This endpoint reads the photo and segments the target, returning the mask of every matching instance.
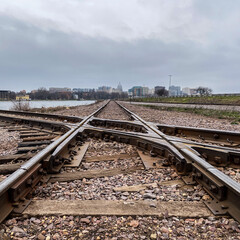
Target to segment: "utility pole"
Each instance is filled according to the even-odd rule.
[[[169,75],[169,88],[170,90],[171,83],[171,79],[172,75]]]

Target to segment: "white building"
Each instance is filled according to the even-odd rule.
[[[55,93],[60,92],[58,93],[67,92],[71,92],[71,88],[63,87],[65,88],[56,88],[52,87],[50,88],[49,89],[50,94],[51,93]]]
[[[182,93],[185,95],[191,96],[198,95],[197,90],[194,88],[192,88],[186,87],[182,89]]]

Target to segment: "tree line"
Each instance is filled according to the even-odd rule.
[[[34,100],[74,100],[78,99],[91,100],[110,99],[114,99],[127,98],[128,96],[128,94],[123,92],[121,93],[116,93],[98,92],[94,92],[96,91],[90,92],[50,92],[45,88],[40,88],[35,92],[33,92],[29,94],[31,99]]]

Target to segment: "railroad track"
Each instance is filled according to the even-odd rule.
[[[17,170],[0,183],[0,220],[2,221],[10,214],[26,214],[32,216],[43,215],[66,215],[95,216],[102,215],[125,216],[165,216],[167,211],[167,216],[198,217],[224,216],[229,215],[240,223],[240,184],[217,169],[230,167],[235,168],[240,168],[239,133],[232,132],[161,125],[147,122],[117,102],[109,101],[95,112],[83,119],[55,115],[41,116],[42,118],[55,119],[60,122],[54,122],[46,120],[35,119],[29,119],[29,113],[5,112],[0,115],[2,121],[27,125],[31,127],[30,131],[37,127],[43,131],[52,131],[59,134],[57,139],[29,159]],[[196,184],[205,190],[200,201],[185,203],[182,196],[174,203],[161,201],[161,197],[157,198],[154,189],[160,186],[173,186],[186,189],[190,192]],[[147,183],[139,182],[118,186],[113,189],[108,189],[108,193],[113,195],[115,201],[109,200],[106,193],[101,193],[97,186],[104,178],[109,177],[116,181],[115,176],[126,176],[148,170],[154,175],[154,182]],[[87,190],[92,183],[94,189],[100,195],[88,194],[84,197],[84,191],[80,193],[74,193],[80,189]],[[67,196],[60,194],[63,185],[70,182],[71,187]],[[111,114],[107,113],[106,108],[110,106]],[[161,181],[162,174],[165,179],[170,181]],[[49,184],[53,187],[47,188],[43,188]],[[142,195],[135,194],[145,190]],[[138,224],[132,220],[131,225]],[[104,155],[98,154],[99,149]],[[22,115],[16,118],[16,114]],[[117,151],[113,151],[117,145]],[[164,175],[161,171],[166,171]],[[156,236],[151,236],[152,240]],[[88,222],[87,218],[83,221]],[[133,201],[136,197],[137,201]]]

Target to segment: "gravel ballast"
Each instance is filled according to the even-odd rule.
[[[103,109],[97,117],[100,118],[106,119],[123,120],[130,120],[130,117],[125,113],[123,109],[118,106],[115,102],[111,101],[107,106],[105,109]]]
[[[231,124],[231,121],[226,119],[219,119],[210,117],[202,116],[196,114],[183,112],[165,111],[161,110],[153,109],[128,103],[120,103],[123,105],[131,111],[135,113],[142,118],[147,121],[153,122],[161,124],[173,125],[191,127],[204,128],[224,130],[231,131],[236,131],[240,132],[240,125],[235,125]]]
[[[26,240],[30,239],[47,240],[77,239],[92,240],[118,240],[133,239],[137,240],[160,239],[198,240],[205,239],[240,239],[240,226],[236,221],[225,218],[218,219],[213,217],[193,219],[192,218],[182,219],[175,217],[166,218],[150,217],[119,217],[113,216],[91,217],[56,216],[40,217],[29,217],[25,217],[17,218],[13,218],[7,221],[1,226],[0,235],[0,239],[19,239]]]
[[[100,240],[137,239],[179,239],[183,240],[192,239],[240,239],[240,224],[229,217],[188,218],[170,217],[167,212],[163,217],[144,217],[140,216],[132,217],[102,216],[98,217],[90,216],[55,216],[33,217],[26,216],[18,217],[13,217],[3,222],[0,226],[0,239],[38,239],[42,240],[59,239],[96,239]],[[118,174],[113,176],[76,180],[69,182],[63,182],[47,183],[37,187],[32,195],[34,200],[57,200],[61,201],[76,200],[116,200],[127,201],[144,200],[153,202],[158,201],[172,202],[175,201],[182,201],[187,204],[190,202],[200,202],[211,199],[200,185],[189,185],[179,184],[183,179],[170,167],[155,168],[157,169],[139,170],[129,174]],[[141,159],[138,155],[135,147],[123,143],[111,142],[105,142],[101,140],[89,139],[90,143],[88,150],[81,164],[78,168],[64,167],[61,172],[69,172],[116,169],[127,169],[133,167],[143,166]],[[126,107],[148,121],[166,124],[174,124],[184,126],[214,128],[218,125],[218,129],[239,131],[239,126],[227,125],[224,120],[194,116],[194,114],[162,111],[145,108],[138,106],[130,106],[126,103]],[[86,159],[93,157],[102,156],[117,155],[118,154],[129,154],[129,157],[121,158],[111,161],[88,162]],[[148,184],[147,188],[137,191],[120,191],[120,187],[127,187]],[[68,112],[65,115],[88,116],[88,110],[76,112],[76,109],[71,109],[72,113]],[[111,118],[111,114],[107,110],[100,115],[105,118]],[[126,115],[121,117],[117,112],[113,118],[125,120]],[[234,175],[235,171],[232,169],[228,169],[227,175]],[[115,109],[114,105],[111,105],[111,112]]]
[[[6,129],[0,128],[0,136],[1,134],[0,142],[0,156],[3,156],[12,154],[16,153],[17,147],[19,142],[21,142],[20,136],[19,132],[15,131],[8,132],[8,130]]]
[[[88,105],[81,105],[77,107],[67,109],[58,111],[55,111],[54,114],[58,114],[70,116],[85,117],[89,115],[98,109],[106,103],[106,101],[100,101],[102,102],[98,102]]]

